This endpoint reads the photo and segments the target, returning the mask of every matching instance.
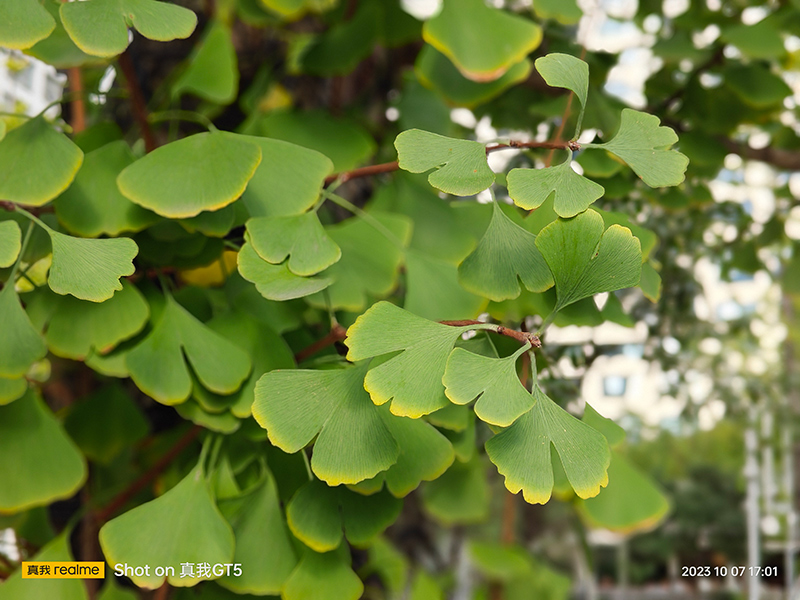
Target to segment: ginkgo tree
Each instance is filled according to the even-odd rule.
[[[0,477],[0,525],[13,526],[32,560],[71,560],[69,537],[77,528],[86,539],[78,559],[151,566],[150,573],[128,575],[141,590],[198,587],[203,598],[279,595],[285,599],[438,598],[453,584],[442,564],[402,553],[390,526],[422,517],[443,527],[487,522],[496,496],[520,493],[528,504],[567,501],[586,523],[628,532],[651,526],[665,515],[669,502],[651,481],[615,449],[624,433],[586,403],[576,410],[549,388],[558,377],[546,334],[553,323],[631,322],[614,292],[630,289],[656,303],[662,291],[656,234],[618,199],[689,193],[698,184],[677,134],[656,115],[622,106],[602,92],[608,57],[583,51],[571,40],[578,7],[536,1],[533,9],[498,8],[479,0],[444,0],[441,12],[421,23],[393,0],[216,0],[199,12],[157,0],[8,0],[0,5],[0,43],[70,72],[60,118],[9,116],[0,122]],[[560,576],[518,547],[477,527],[469,551],[489,590],[515,599],[538,589],[544,598],[563,594]],[[97,596],[97,589],[71,580],[23,580],[19,568],[0,565],[0,598]],[[546,131],[544,138],[517,133],[484,143],[449,119],[452,105],[492,116],[501,130]],[[75,496],[79,505],[56,533],[42,508]],[[173,47],[181,59],[146,69],[140,58]],[[107,581],[98,598],[130,597],[115,581]],[[503,169],[490,169],[489,156],[504,152],[516,155]],[[204,563],[240,566],[239,572],[197,571]],[[110,68],[117,76],[111,91],[97,87]],[[592,299],[611,292],[602,313]]]

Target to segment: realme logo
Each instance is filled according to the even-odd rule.
[[[58,562],[35,562],[22,562],[22,579],[104,579],[105,563],[101,561],[93,562],[88,561]]]

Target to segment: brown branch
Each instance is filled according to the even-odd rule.
[[[84,88],[81,67],[70,67],[67,71],[70,90],[74,96],[74,100],[71,103],[71,126],[74,133],[80,133],[86,129],[86,109],[83,94]]]
[[[166,600],[170,597],[171,587],[168,581],[164,581],[161,587],[160,587],[153,593],[152,600]]]
[[[533,348],[541,348],[541,342],[538,336],[532,333],[510,329],[499,324],[496,330],[489,330],[501,335],[512,338],[522,343],[530,343]],[[474,320],[450,320],[446,321],[440,321],[441,324],[458,327],[477,325],[485,325],[485,322]]]
[[[392,172],[398,170],[399,166],[397,160],[392,162],[384,163],[362,167],[340,173],[336,173],[329,176],[325,179],[325,186],[329,185],[338,179],[344,182],[357,178],[366,177],[384,173]]]
[[[0,208],[10,212],[14,212],[15,210],[15,204],[9,201],[4,200],[0,200]]]
[[[725,147],[730,152],[737,154],[745,159],[761,161],[769,164],[780,169],[792,171],[800,170],[800,152],[771,147],[767,147],[755,149],[745,143],[732,140],[726,137],[717,138]]]
[[[335,324],[327,335],[323,338],[306,347],[295,354],[295,362],[300,363],[325,348],[345,339],[347,335],[347,330],[339,324]]]
[[[134,118],[139,126],[143,137],[146,151],[149,152],[157,148],[157,142],[148,120],[148,117],[145,98],[138,81],[133,63],[128,50],[119,55],[118,62],[124,76],[131,101],[131,107]]]
[[[194,425],[154,464],[144,473],[97,513],[97,523],[103,523],[109,519],[133,497],[146,487],[150,483],[197,437],[202,430],[200,426]]]

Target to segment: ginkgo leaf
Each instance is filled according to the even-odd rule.
[[[15,220],[0,221],[0,268],[7,268],[14,264],[21,249],[21,230]]]
[[[423,28],[423,39],[451,59],[465,77],[477,81],[491,81],[500,77],[513,65],[518,63],[540,45],[542,38],[542,29],[538,24],[505,11],[488,5],[482,0],[444,0],[443,7],[440,13],[426,22]]]
[[[24,395],[28,388],[28,382],[24,377],[14,378],[10,378],[0,377],[0,406],[11,403]]]
[[[485,446],[487,454],[505,480],[506,488],[515,494],[522,490],[525,500],[530,503],[544,504],[550,499],[554,481],[551,460],[551,444],[555,448],[570,484],[580,498],[594,497],[608,482],[607,470],[611,460],[610,452],[605,437],[594,429],[571,415],[552,401],[535,382],[532,393],[536,401],[533,408],[519,418],[510,426],[488,440]]]
[[[307,548],[304,553],[299,563],[286,582],[282,590],[282,599],[287,600],[356,600],[362,597],[364,590],[364,584],[349,565],[349,553],[344,545],[343,552],[329,552],[321,554]]]
[[[60,233],[48,228],[53,250],[52,261],[48,278],[48,285],[56,293],[62,295],[70,294],[79,299],[95,302],[102,302],[112,297],[115,291],[122,289],[121,277],[132,275],[136,271],[132,260],[138,254],[138,246],[133,240],[124,237],[109,239],[93,239],[77,238]]]
[[[333,172],[333,164],[327,156],[315,150],[281,140],[252,136],[243,136],[243,138],[259,146],[262,152],[262,161],[249,183],[242,198],[252,217],[298,215],[312,207],[317,200],[326,177]]]
[[[351,544],[362,547],[366,546],[396,520],[402,507],[403,502],[386,492],[365,496],[352,491],[345,487],[329,487],[320,481],[312,480],[299,489],[286,508],[287,521],[290,529],[295,536],[316,552],[327,552],[338,548],[345,534]]]
[[[43,358],[47,353],[47,347],[22,306],[13,284],[6,284],[0,292],[0,321],[3,325],[3,343],[0,343],[0,377],[11,379],[23,377],[33,363]]]
[[[122,194],[137,204],[169,218],[190,218],[203,211],[218,210],[230,204],[240,197],[261,161],[261,148],[247,137],[225,132],[214,131],[190,136],[160,147],[125,168],[118,176],[117,183]],[[95,3],[99,0],[88,0],[79,4]]]
[[[413,173],[421,173],[436,169],[427,177],[430,184],[441,191],[458,196],[468,196],[473,195],[491,186],[495,177],[486,160],[486,151],[483,145],[475,141],[455,139],[416,129],[400,132],[395,141],[400,168]]]
[[[120,193],[116,180],[120,172],[136,160],[126,141],[118,140],[86,154],[84,163],[71,186],[55,200],[54,205],[59,221],[71,232],[88,237],[97,237],[104,234],[114,237],[125,231],[138,232],[161,219],[157,215],[133,203]]]
[[[54,20],[45,8],[36,0],[4,0],[0,5],[0,46],[18,50],[29,48],[39,41],[46,38],[54,29],[56,25]]]
[[[581,108],[585,109],[588,95],[589,77],[589,67],[585,61],[570,55],[559,53],[551,53],[535,60],[535,67],[549,86],[569,89],[576,94],[581,103]]]
[[[138,506],[106,523],[99,531],[99,541],[108,564],[125,563],[136,565],[171,565],[177,567],[182,563],[231,563],[234,555],[234,536],[230,526],[226,521],[215,504],[202,469],[198,466],[189,472],[178,484],[158,498]],[[193,575],[156,575],[153,568],[148,573],[129,576],[138,587],[155,590],[167,580],[174,587],[184,587],[193,586],[204,579],[217,579],[220,575],[213,572],[202,578],[197,572]],[[152,541],[163,535],[166,530],[170,532],[169,543],[153,545]]]
[[[386,302],[378,302],[358,318],[347,331],[348,360],[355,361],[401,351],[398,355],[369,370],[364,380],[364,386],[375,404],[381,405],[391,400],[391,412],[396,415],[417,418],[447,405],[442,378],[449,355],[456,341],[469,327],[453,327],[429,321]]]
[[[228,435],[238,430],[243,423],[229,412],[224,412],[215,414],[205,411],[201,405],[193,399],[191,399],[176,406],[176,410],[181,417],[199,426],[212,431]]]
[[[601,148],[607,150],[626,162],[643,181],[651,187],[662,187],[679,185],[684,179],[684,175],[689,161],[687,157],[679,152],[668,149],[678,141],[678,137],[673,130],[665,126],[660,126],[660,120],[656,116],[626,108],[622,110],[619,130],[613,139],[604,144],[586,144],[585,147]]]
[[[424,486],[422,490],[423,507],[438,521],[447,526],[480,522],[486,519],[489,513],[490,501],[490,493],[484,465],[477,454],[467,463],[456,461],[442,476]]]
[[[603,232],[603,218],[591,209],[569,220],[559,219],[544,228],[536,238],[536,244],[554,275],[557,298],[556,311],[583,298],[602,292],[608,292],[637,285],[640,279],[641,267],[641,249],[639,240],[632,235],[629,229],[614,224]]]
[[[318,273],[338,261],[341,256],[341,251],[324,230],[315,211],[311,211],[300,215],[280,217],[260,217],[251,219],[246,223],[249,243],[262,259],[274,264],[280,264],[288,257],[288,270],[297,275],[308,276]]]
[[[323,370],[276,370],[265,374],[256,385],[252,416],[267,432],[271,443],[288,453],[293,453],[303,448],[316,438],[311,463],[312,472],[329,485],[354,484],[370,478],[387,469],[397,461],[400,451],[397,443],[363,386],[368,363],[364,362],[361,366],[345,369]]]
[[[13,202],[33,206],[42,206],[60,194],[71,184],[83,161],[83,152],[62,133],[56,131],[43,117],[39,116],[8,132],[0,141],[0,198]]]
[[[281,507],[274,478],[271,473],[267,472],[263,483],[243,499],[235,498],[229,503],[234,508],[230,515],[224,503],[220,503],[220,509],[232,526],[236,542],[233,560],[234,564],[250,565],[264,563],[268,564],[270,568],[258,569],[243,569],[240,575],[227,574],[216,582],[220,585],[239,594],[279,594],[282,587],[297,564],[298,560],[289,535]]]
[[[332,279],[327,277],[302,277],[291,272],[286,262],[278,265],[272,264],[261,258],[249,243],[244,243],[238,255],[238,269],[243,278],[255,284],[257,290],[267,299],[282,301],[303,297],[321,291],[333,283]]]
[[[508,194],[518,206],[527,210],[535,209],[545,202],[552,193],[554,197],[554,210],[561,217],[567,218],[572,217],[586,210],[593,202],[601,197],[606,190],[601,186],[572,170],[570,158],[559,165],[540,169],[512,169],[507,176]]]
[[[126,364],[132,379],[141,390],[151,397],[164,404],[179,404],[188,398],[192,389],[192,380],[185,360],[189,362],[201,383],[211,391],[222,394],[231,393],[237,390],[250,373],[251,363],[249,356],[241,349],[203,324],[167,294],[162,315],[148,336],[126,355]]]
[[[536,237],[512,221],[502,210],[498,203],[494,203],[492,219],[476,249],[459,265],[458,273],[461,285],[469,291],[489,298],[494,301],[500,301],[518,296],[520,292],[519,279],[528,290],[536,292],[544,291],[553,285],[553,277],[536,244]]]
[[[432,257],[425,253],[409,249],[405,256],[406,278],[406,291],[404,308],[420,316],[433,320],[452,320],[473,318],[479,314],[486,303],[485,299],[466,290],[459,284],[457,267],[452,264]]]
[[[137,288],[128,282],[124,282],[120,291],[104,302],[100,303],[82,301],[68,296],[63,297],[44,295],[40,301],[49,303],[52,312],[48,319],[45,337],[49,349],[57,356],[79,360],[85,360],[91,353],[106,354],[122,341],[130,338],[141,331],[147,322],[150,313],[148,304]]]
[[[329,302],[320,293],[307,299],[314,306],[355,311],[363,310],[372,297],[387,297],[397,285],[403,254],[401,246],[406,247],[411,236],[412,221],[403,215],[370,211],[371,215],[397,239],[391,241],[383,232],[361,219],[349,219],[344,222],[325,228],[330,237],[342,250],[342,258],[323,273],[324,277],[334,280],[326,292]]]
[[[57,500],[69,498],[83,486],[87,475],[87,467],[82,454],[65,432],[56,418],[37,393],[30,388],[23,397],[5,406],[0,406],[0,451],[5,458],[0,464],[0,478],[4,483],[0,488],[0,513],[19,512],[35,506],[46,506]],[[29,475],[34,472],[38,473],[37,478]]]
[[[146,38],[157,41],[165,41],[188,38],[194,30],[197,22],[197,17],[191,10],[173,4],[151,0],[88,0],[83,2],[63,3],[60,9],[63,24],[68,34],[80,49],[90,55],[110,57],[120,54],[126,49],[130,41],[128,26],[130,25]]]
[[[215,20],[210,26],[188,60],[188,67],[177,79],[172,87],[172,95],[177,98],[183,93],[188,92],[214,103],[228,105],[236,99],[239,82],[239,73],[236,54],[231,37],[231,30],[220,22]]]
[[[494,358],[482,356],[460,348],[455,348],[450,355],[443,378],[447,397],[456,404],[466,404],[478,398],[475,407],[475,413],[483,422],[502,427],[507,427],[534,405],[536,398],[523,387],[516,370],[516,361],[530,346],[526,344],[510,356],[503,358]]]

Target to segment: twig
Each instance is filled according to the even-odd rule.
[[[169,597],[171,589],[169,582],[165,580],[161,587],[160,587],[153,593],[152,600],[167,600]]]
[[[384,173],[391,172],[398,170],[399,166],[397,160],[392,162],[384,163],[362,167],[340,173],[336,173],[329,176],[325,179],[325,186],[329,185],[338,180],[343,183],[352,179],[371,176]]]
[[[441,324],[457,327],[461,327],[475,325],[490,326],[489,330],[493,331],[497,334],[512,338],[522,343],[530,343],[533,348],[541,348],[541,342],[538,336],[532,333],[511,329],[501,325],[493,325],[485,323],[481,321],[473,320],[451,320],[447,321],[440,321]]]
[[[157,148],[158,144],[151,128],[147,113],[146,102],[140,85],[138,81],[133,63],[128,50],[118,56],[118,63],[123,73],[130,96],[131,102],[131,107],[134,118],[139,126],[143,137],[146,151],[149,152]]]
[[[202,431],[202,427],[195,425],[185,434],[151,467],[117,496],[97,514],[97,523],[104,523],[162,472]]]
[[[301,363],[323,349],[345,339],[347,335],[347,330],[342,326],[337,323],[333,325],[329,333],[324,337],[301,350],[295,354],[295,362]]]
[[[71,121],[70,125],[74,133],[79,133],[85,130],[86,126],[86,112],[83,94],[84,90],[82,72],[80,67],[72,67],[67,70],[70,89],[74,94],[74,99],[71,104]]]

